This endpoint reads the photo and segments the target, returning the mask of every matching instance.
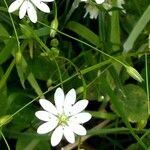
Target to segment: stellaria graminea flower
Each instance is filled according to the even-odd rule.
[[[53,131],[52,135],[51,136],[51,142],[52,146],[54,146],[58,145],[63,137],[64,136],[69,143],[74,143],[75,141],[75,134],[79,135],[81,136],[86,135],[86,129],[81,125],[84,123],[90,120],[92,115],[88,113],[83,111],[86,107],[88,104],[88,100],[84,99],[79,101],[75,103],[76,99],[76,93],[74,89],[71,89],[65,96],[63,91],[61,88],[57,88],[55,92],[54,97],[55,106],[49,101],[45,99],[40,99],[39,102],[42,107],[45,111],[38,111],[35,113],[36,117],[43,121],[45,121],[45,123],[44,123],[38,127],[37,132],[39,134],[45,134],[51,132],[49,131]]]
[[[89,12],[90,18],[91,19],[97,19],[97,18],[99,11],[99,10],[95,4],[90,2],[90,0],[81,0],[82,3],[82,1],[86,2],[86,7],[85,5],[86,12],[84,16],[85,18]],[[98,4],[102,4],[105,0],[96,0],[94,1]]]
[[[105,0],[95,0],[96,3],[99,4],[103,3]],[[80,1],[88,2],[91,0],[82,0]]]
[[[51,2],[55,0],[16,0],[9,6],[8,11],[10,13],[11,13],[19,9],[19,18],[22,19],[26,14],[27,12],[27,16],[28,14],[30,20],[34,23],[38,22],[37,21],[37,16],[36,7],[40,10],[46,13],[49,13],[50,12],[50,8],[43,2]]]
[[[97,19],[99,13],[99,9],[94,5],[92,4],[86,4],[85,8],[86,10],[86,12],[84,16],[85,18],[89,12],[90,18],[91,19]]]

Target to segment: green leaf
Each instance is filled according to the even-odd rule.
[[[4,63],[11,55],[11,53],[16,47],[17,49],[17,44],[15,39],[11,39],[7,41],[6,44],[6,45],[0,53],[0,64]]]
[[[113,120],[117,118],[117,116],[115,114],[106,112],[92,111],[88,111],[93,117],[97,118],[106,119]]]
[[[124,86],[125,91],[125,95],[119,94],[121,100],[122,100],[124,107],[124,109],[129,121],[132,122],[139,122],[140,124],[141,120],[146,121],[147,121],[148,117],[148,110],[147,97],[145,91],[140,87],[136,85],[131,84]]]
[[[7,69],[4,75],[1,77],[0,82],[0,89],[3,88],[4,84],[5,85],[8,78],[15,64],[15,60],[13,59],[11,63]]]
[[[119,100],[119,98],[110,87],[106,80],[104,80],[106,79],[102,80],[104,91],[107,92],[111,99],[111,101],[114,107],[122,118],[124,122],[129,129],[132,134],[134,137],[145,150],[147,149],[146,145],[145,144],[134,131],[130,123],[129,122],[128,117],[127,119],[127,114],[125,110],[125,108],[122,101]]]
[[[101,47],[100,38],[97,36],[99,35],[97,35],[89,29],[83,25],[82,25],[79,23],[74,21],[70,21],[67,25],[66,28],[67,28],[72,31],[76,33],[89,42],[97,47]]]
[[[28,63],[30,70],[32,70],[33,74],[34,74],[35,78],[42,80],[48,80],[53,74],[57,74],[53,71],[56,69],[56,65],[51,61],[48,61],[44,58],[46,57],[39,56],[41,57],[34,57],[34,58],[29,60]]]
[[[111,29],[110,40],[112,44],[112,49],[113,51],[121,49],[120,48],[120,32],[119,17],[119,11],[118,10],[114,10],[112,11],[111,22]],[[115,0],[114,2],[113,0],[114,6],[117,6],[117,1]]]
[[[30,73],[27,78],[29,83],[30,83],[30,84],[34,89],[35,91],[38,95],[39,96],[42,98],[44,98],[44,97],[43,93],[36,80],[33,74],[31,73]]]
[[[20,112],[16,114],[12,121],[10,127],[9,125],[9,130],[11,130],[15,132],[17,131],[21,131],[25,129],[26,128],[30,127],[31,123],[35,122],[35,111],[36,111],[35,107],[32,106],[34,105],[30,105],[24,109]],[[12,89],[10,94],[9,95],[8,99],[7,112],[9,114],[13,114],[20,109],[29,102],[32,100],[30,99],[34,97],[32,95],[32,97],[25,91],[20,90]]]
[[[1,23],[0,26],[0,39],[5,40],[3,39],[8,39],[9,37],[9,35],[7,31]],[[4,42],[5,42],[5,41],[4,40]]]
[[[150,20],[150,4],[143,14],[133,29],[126,41],[123,46],[124,48],[124,52],[126,52],[130,51],[133,47],[134,43],[135,42],[137,38],[145,27]]]
[[[16,145],[16,150],[44,150],[42,149],[47,150],[51,150],[49,141],[43,141],[35,137],[28,137],[24,136],[23,138],[23,136],[19,138]]]
[[[27,70],[28,65],[26,61],[22,55],[22,59],[20,60],[22,60],[20,64],[20,66],[18,63],[17,68],[18,74],[23,87],[24,87],[24,84],[26,77],[28,81],[38,95],[38,96],[43,97],[44,97],[43,93],[41,89],[38,84],[38,83],[35,78],[33,73],[31,72],[28,73]]]
[[[6,113],[7,105],[7,87],[5,82],[2,87],[0,89],[1,96],[0,97],[0,116],[2,116]],[[5,75],[3,75],[3,71],[1,67],[0,68],[0,79],[3,79],[1,78]]]

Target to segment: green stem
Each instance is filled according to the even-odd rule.
[[[145,54],[145,61],[146,75],[146,89],[147,93],[148,107],[148,115],[150,115],[150,105],[149,92],[149,82],[148,71],[148,67],[147,54]]]
[[[0,129],[0,133],[2,137],[3,138],[8,150],[10,150],[9,144],[8,143],[4,135]]]
[[[10,13],[9,12],[10,19],[12,23],[13,28],[15,33],[16,38],[18,47],[18,51],[21,52],[19,39],[18,36],[16,28],[12,17]],[[8,6],[6,0],[4,0],[4,2],[8,10]]]
[[[53,31],[54,30],[63,35],[70,38],[71,39],[72,39],[85,45],[95,50],[108,57],[123,65],[125,67],[127,67],[127,65],[114,57],[106,53],[91,45],[83,41],[69,35],[65,33],[60,31],[53,28]],[[44,25],[44,26],[49,28],[52,29],[52,28],[51,28],[47,25],[41,22],[38,22],[43,25]]]
[[[53,18],[57,19],[57,4],[55,0],[54,1],[54,6],[55,10],[54,8],[55,13],[55,17]]]

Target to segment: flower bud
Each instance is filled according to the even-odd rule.
[[[12,119],[11,115],[6,115],[1,117],[0,118],[0,126],[2,126],[9,123]]]
[[[137,128],[139,129],[143,129],[147,124],[147,120],[140,120],[137,124]]]
[[[59,49],[58,49],[54,47],[53,46],[50,50],[49,55],[52,56],[52,59],[58,57],[59,55]]]
[[[56,29],[57,31],[58,25],[58,19],[56,18],[51,22],[51,26],[49,27],[51,27],[50,32],[50,37],[53,37],[51,38],[55,37],[55,36],[57,32]]]
[[[58,47],[59,43],[59,41],[55,38],[51,40],[50,45],[53,47]]]
[[[48,88],[51,87],[53,82],[51,78],[48,79],[46,84]]]
[[[20,51],[19,50],[16,54],[15,58],[16,62],[16,64],[20,64],[22,57],[22,55]]]
[[[78,95],[79,94],[80,94],[84,92],[84,88],[85,87],[81,86],[79,87],[78,87],[76,91]]]
[[[144,81],[142,77],[138,72],[137,70],[130,66],[126,66],[126,69],[129,75],[133,78],[139,82],[140,82]]]

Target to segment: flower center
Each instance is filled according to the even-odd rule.
[[[62,114],[58,116],[60,126],[61,125],[67,125],[68,120],[68,116],[64,115],[66,114]]]

